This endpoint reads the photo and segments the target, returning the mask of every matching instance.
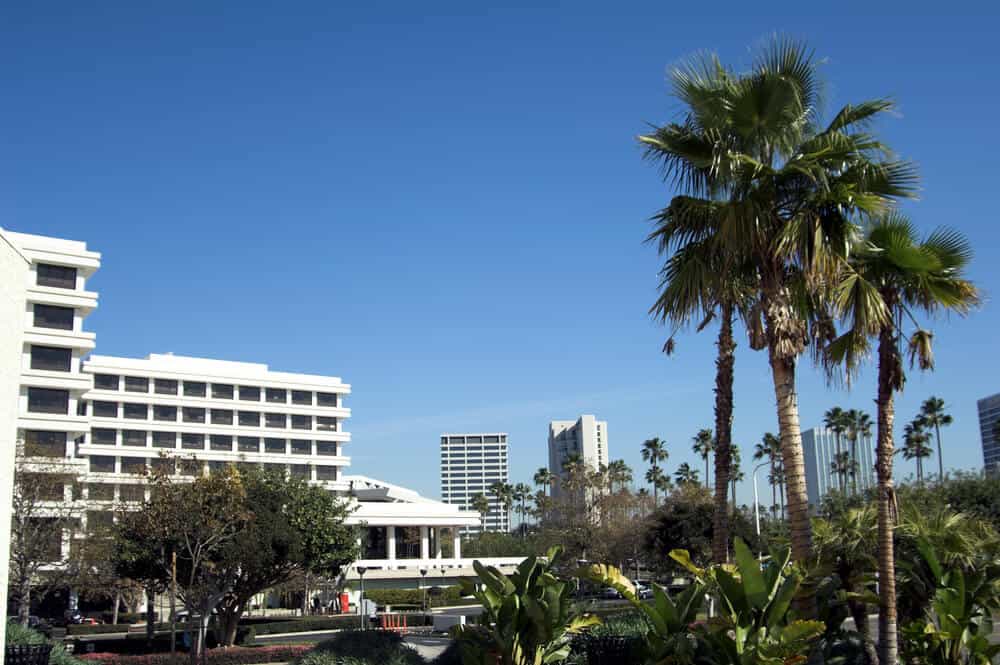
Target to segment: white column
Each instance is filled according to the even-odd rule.
[[[429,531],[427,526],[420,526],[421,549],[421,553],[420,557],[423,562],[430,558],[429,549]]]
[[[387,538],[387,558],[389,561],[388,569],[393,569],[396,558],[396,551],[395,526],[386,526]]]
[[[459,527],[453,527],[453,551],[455,559],[461,559],[461,538],[460,534]]]
[[[435,558],[439,560],[443,558],[442,543],[443,529],[440,527],[435,527],[436,531],[436,547]]]

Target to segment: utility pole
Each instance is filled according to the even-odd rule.
[[[176,577],[176,551],[172,551],[171,560],[171,593],[170,597],[171,633],[171,640],[170,653],[174,654],[176,650],[176,598],[177,594]]]

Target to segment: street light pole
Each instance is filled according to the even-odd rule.
[[[754,503],[755,531],[759,543],[760,540],[760,525],[759,504],[757,480],[757,471],[761,468],[770,464],[768,460],[757,465],[753,470],[752,477],[753,481]]]
[[[428,572],[428,568],[420,568],[421,579],[420,586],[422,593],[422,609],[427,609],[427,602],[426,589],[424,583],[424,581]]]
[[[359,577],[359,613],[361,617],[361,630],[365,630],[367,617],[365,612],[364,603],[364,596],[363,575],[367,572],[367,568],[362,566],[356,567]]]

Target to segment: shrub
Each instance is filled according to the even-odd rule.
[[[52,648],[49,660],[50,665],[82,665],[81,661],[69,654],[61,643],[48,639],[41,633],[13,622],[8,622],[6,629],[6,645],[31,645],[50,644]]]
[[[241,625],[237,634],[237,642],[241,644],[251,643],[257,636],[274,634],[357,628],[361,618],[353,613],[333,616],[308,618],[262,623],[246,626]]]
[[[335,659],[356,659],[368,665],[425,665],[424,659],[411,647],[405,644],[400,633],[377,631],[358,631],[352,630],[343,632],[326,641],[319,643],[315,648],[308,663],[301,665],[335,665]]]
[[[462,596],[461,587],[457,585],[445,587],[433,587],[425,590],[417,589],[378,589],[366,590],[365,597],[382,606],[389,605],[408,605],[421,606],[425,595],[430,606],[434,607],[455,604]]]
[[[231,647],[224,649],[214,649],[206,651],[206,658],[209,665],[254,665],[258,664],[291,661],[305,654],[310,648],[306,645],[274,645],[259,647]],[[190,655],[186,653],[170,654],[166,653],[143,655],[124,655],[107,653],[82,654],[81,659],[87,663],[100,663],[100,665],[187,665],[190,661]]]

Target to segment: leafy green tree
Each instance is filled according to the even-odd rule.
[[[944,400],[938,397],[931,396],[922,403],[920,413],[922,419],[926,426],[934,428],[939,468],[938,482],[945,480],[944,479],[943,450],[941,438],[941,427],[950,426],[953,422],[953,417],[945,411],[946,406]]]
[[[500,505],[503,511],[509,522],[512,507],[515,500],[514,487],[509,483],[501,481],[495,481],[489,486],[488,490]]]
[[[932,334],[916,321],[914,309],[933,314],[943,310],[964,314],[979,302],[977,290],[963,275],[972,256],[971,246],[960,234],[946,229],[937,230],[922,240],[909,220],[896,212],[877,217],[866,229],[863,237],[853,244],[850,263],[842,263],[837,295],[838,308],[847,321],[848,330],[827,348],[827,360],[844,364],[851,373],[868,353],[871,339],[877,338],[877,434],[876,461],[878,494],[879,548],[880,609],[879,614],[880,662],[895,663],[898,656],[893,525],[896,501],[892,477],[893,445],[894,395],[903,389],[905,377],[902,347],[906,338],[911,363],[925,370],[933,368]],[[906,325],[911,324],[915,332],[907,336]]]
[[[655,506],[658,502],[658,491],[662,483],[663,475],[660,469],[660,463],[666,461],[669,456],[665,443],[658,436],[645,440],[641,448],[641,456],[644,461],[650,463],[650,468],[645,477],[647,482],[653,486],[653,500]]]
[[[812,539],[795,381],[797,360],[809,345],[818,350],[832,337],[832,322],[825,312],[829,294],[825,292],[846,254],[854,229],[852,215],[881,213],[898,197],[914,194],[916,179],[913,167],[886,156],[889,151],[863,126],[893,106],[883,99],[844,107],[825,126],[817,120],[821,86],[817,60],[804,45],[777,38],[757,55],[749,72],[737,72],[725,67],[712,55],[672,71],[674,95],[685,105],[681,118],[640,137],[649,154],[682,191],[658,217],[660,243],[676,250],[697,243],[716,244],[733,265],[749,264],[756,279],[755,304],[747,322],[753,348],[768,349],[787,487],[792,550],[797,561],[810,560]],[[813,613],[811,600],[802,600],[805,612]]]

